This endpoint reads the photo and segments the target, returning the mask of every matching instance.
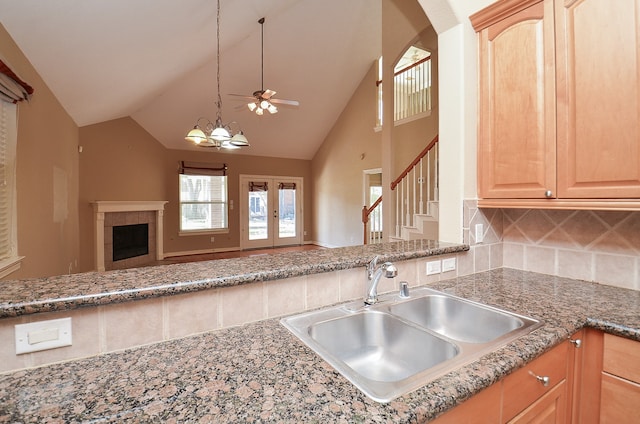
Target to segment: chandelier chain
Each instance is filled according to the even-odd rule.
[[[217,0],[217,19],[216,28],[217,50],[217,55],[216,59],[217,69],[217,121],[222,122],[221,113],[222,102],[220,90],[220,0]]]

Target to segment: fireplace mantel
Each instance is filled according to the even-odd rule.
[[[164,206],[168,201],[95,201],[91,203],[94,210],[95,219],[94,223],[95,233],[95,266],[98,271],[105,271],[105,213],[118,212],[129,212],[152,211],[156,211],[156,227],[155,231],[156,251],[156,260],[160,260],[164,259],[163,246],[163,218]]]

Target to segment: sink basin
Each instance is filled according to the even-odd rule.
[[[409,301],[395,304],[389,307],[389,312],[394,315],[417,324],[449,338],[469,343],[487,343],[526,325],[523,319],[513,314],[509,314],[485,305],[481,305],[449,296],[439,295],[429,295]]]
[[[366,379],[387,382],[397,382],[454,357],[458,352],[456,345],[410,325],[388,314],[375,311],[363,311],[353,315],[320,322],[309,327],[309,336],[327,352]]]
[[[364,306],[363,300],[282,318],[281,322],[284,326],[366,395],[376,401],[386,403],[397,397],[423,386],[429,382],[504,345],[542,325],[538,320],[464,299],[428,288],[412,289],[410,299],[402,298],[395,294],[379,295],[380,301],[374,305]]]

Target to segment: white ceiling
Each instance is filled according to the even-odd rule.
[[[183,138],[199,116],[216,119],[216,1],[209,0],[0,0],[0,21],[77,124],[83,126],[123,117],[130,116],[166,147],[173,149],[191,148]],[[375,59],[381,54],[381,0],[221,0],[221,22],[220,27],[222,116],[224,122],[238,121],[252,146],[232,153],[304,159],[311,159]],[[232,93],[249,95],[260,88],[260,24],[256,21],[265,16],[264,33],[265,57],[264,86],[278,92],[275,98],[299,100],[298,109],[280,106],[277,114],[260,117],[239,106],[244,102],[227,95]]]

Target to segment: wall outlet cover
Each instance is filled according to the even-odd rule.
[[[476,224],[475,227],[475,242],[478,243],[483,243],[484,237],[484,228],[483,224]]]
[[[72,330],[71,317],[30,323],[26,324],[19,324],[15,325],[15,336],[16,354],[21,354],[45,350],[72,345]]]
[[[437,274],[441,272],[441,261],[439,260],[437,261],[433,261],[427,262],[426,267],[426,274],[429,275]]]
[[[447,258],[442,260],[442,272],[447,272],[452,271],[456,269],[456,259],[457,258],[453,257],[451,258]]]

